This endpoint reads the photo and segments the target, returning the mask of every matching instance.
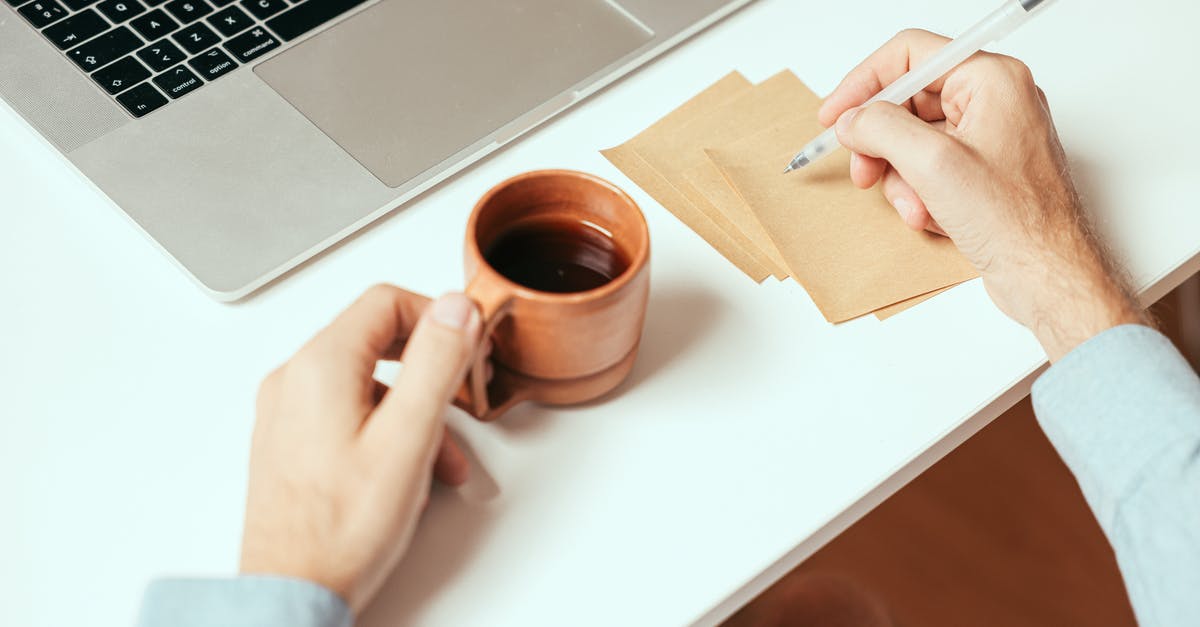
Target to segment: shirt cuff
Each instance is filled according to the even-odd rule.
[[[1035,413],[1046,434],[1074,474],[1103,526],[1114,522],[1121,496],[1136,488],[1144,469],[1161,453],[1182,439],[1197,435],[1197,426],[1181,408],[1200,408],[1200,383],[1191,367],[1167,337],[1147,326],[1123,325],[1105,331],[1078,346],[1035,382],[1032,393]]]
[[[225,579],[165,579],[152,582],[146,590],[138,623],[139,627],[350,627],[354,621],[351,611],[340,597],[326,588],[310,581],[276,576],[247,575]]]

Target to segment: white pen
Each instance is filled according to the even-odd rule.
[[[898,79],[869,100],[864,105],[879,101],[901,104],[907,101],[988,44],[1003,38],[1023,24],[1039,9],[1051,5],[1056,0],[1008,0],[997,10],[957,38],[949,42],[936,54]],[[832,126],[808,144],[792,159],[785,170],[785,174],[815,162],[840,147],[835,130]]]

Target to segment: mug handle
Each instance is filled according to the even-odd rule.
[[[492,421],[513,406],[529,398],[531,392],[501,368],[494,368],[492,379],[489,383],[486,375],[487,357],[482,351],[498,326],[511,312],[513,297],[506,288],[475,278],[464,291],[479,306],[482,322],[481,341],[473,358],[465,381],[454,400],[454,404],[482,421]]]

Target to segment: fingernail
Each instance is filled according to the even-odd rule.
[[[842,133],[849,131],[850,126],[860,110],[860,108],[852,108],[843,113],[839,118],[836,124],[837,128],[837,132]]]
[[[906,222],[915,208],[911,202],[903,197],[899,197],[892,201],[892,203],[895,208],[900,214]]]
[[[450,293],[442,296],[433,303],[430,313],[431,319],[442,326],[455,329],[465,329],[475,311],[475,304],[463,294],[457,293]]]

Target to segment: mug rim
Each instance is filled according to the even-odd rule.
[[[610,181],[590,173],[568,169],[540,169],[526,172],[512,176],[491,187],[477,202],[471,212],[467,226],[467,242],[479,262],[478,271],[487,271],[493,278],[497,279],[516,296],[524,298],[535,298],[563,303],[577,303],[603,298],[619,291],[629,284],[647,263],[650,246],[649,228],[641,208],[628,193]],[[511,280],[498,271],[490,264],[480,248],[476,234],[478,220],[483,208],[495,195],[514,184],[528,179],[565,176],[584,180],[612,191],[633,210],[644,236],[641,243],[626,268],[614,278],[603,285],[586,290],[573,292],[551,292],[534,289]]]

